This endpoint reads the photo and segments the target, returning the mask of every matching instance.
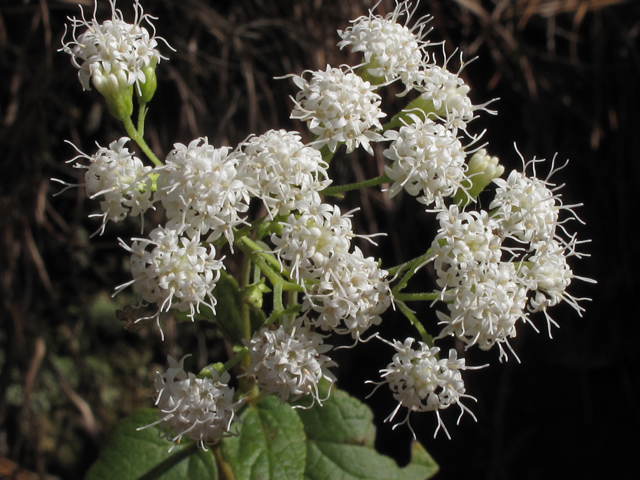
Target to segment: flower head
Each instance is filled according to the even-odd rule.
[[[200,138],[192,141],[188,146],[177,143],[167,157],[165,166],[159,169],[156,197],[166,209],[168,220],[167,227],[191,235],[209,233],[208,241],[214,240],[224,234],[231,245],[233,241],[233,229],[245,220],[238,214],[246,212],[249,208],[252,180],[241,168],[237,155],[229,153],[230,147],[215,148],[208,144],[207,138]]]
[[[393,161],[393,165],[385,167],[385,172],[394,182],[389,190],[389,197],[395,196],[403,189],[413,196],[418,196],[418,201],[428,206],[435,203],[436,208],[444,208],[444,198],[454,196],[465,178],[466,167],[464,150],[454,131],[448,129],[430,119],[423,120],[417,115],[409,114],[414,123],[401,127],[399,131],[389,130],[384,136],[393,140],[388,149],[384,150],[383,155]]]
[[[487,212],[483,210],[479,212],[473,211],[469,212],[461,211],[455,204],[437,214],[437,218],[440,223],[440,228],[432,243],[434,266],[438,275],[438,285],[444,288],[456,286],[460,278],[465,276],[468,271],[474,269],[483,264],[499,262],[502,252],[501,246],[503,238],[495,232],[499,229],[499,223],[489,216]]]
[[[206,446],[217,443],[221,439],[238,433],[231,431],[232,421],[241,422],[235,413],[243,401],[233,402],[234,390],[227,385],[230,377],[226,371],[222,376],[214,368],[209,368],[210,377],[199,378],[192,373],[186,373],[183,367],[185,356],[178,362],[169,355],[168,360],[170,367],[164,374],[156,372],[155,385],[156,393],[156,406],[158,407],[160,420],[152,425],[160,424],[160,435],[178,444],[183,436],[196,440],[200,447],[206,450]]]
[[[141,215],[152,206],[151,195],[151,180],[149,174],[153,168],[143,165],[141,160],[128,150],[124,145],[131,139],[123,137],[111,143],[108,148],[98,146],[98,150],[92,157],[82,153],[70,161],[81,157],[89,160],[91,164],[87,165],[76,163],[73,167],[87,169],[85,177],[87,195],[92,199],[102,196],[104,198],[100,203],[103,214],[91,215],[103,217],[102,226],[96,232],[102,234],[108,220],[115,222],[121,221],[129,215],[134,216]]]
[[[542,180],[535,177],[528,177],[524,173],[513,170],[507,179],[497,178],[492,181],[497,185],[494,201],[490,205],[489,209],[498,209],[497,217],[501,219],[501,228],[509,232],[523,242],[546,242],[556,237],[556,227],[558,223],[560,210],[564,208],[560,201],[559,194],[555,193],[553,185],[546,180]]]
[[[150,239],[135,239],[130,248],[121,239],[121,246],[131,253],[131,269],[133,280],[118,287],[117,292],[132,284],[135,291],[139,293],[142,301],[158,304],[159,309],[156,315],[169,310],[173,307],[181,311],[187,311],[192,318],[203,303],[215,313],[216,298],[211,294],[220,276],[220,270],[224,268],[222,261],[215,259],[216,251],[214,246],[210,245],[208,251],[200,242],[200,236],[197,232],[192,238],[180,236],[178,232],[169,228],[159,227],[150,232]]]
[[[514,264],[510,262],[480,264],[466,271],[464,275],[457,277],[459,284],[442,292],[442,299],[447,302],[448,314],[438,311],[436,313],[443,328],[438,338],[453,334],[468,346],[477,345],[482,349],[487,350],[498,344],[500,360],[508,359],[503,344],[511,349],[508,339],[516,336],[516,326],[518,321],[530,322],[525,309],[528,290],[519,280]]]
[[[318,383],[323,377],[333,384],[335,377],[328,369],[336,364],[323,354],[333,347],[323,344],[323,337],[304,326],[300,317],[295,322],[286,326],[282,325],[276,328],[266,325],[256,332],[251,340],[245,342],[251,353],[251,363],[247,373],[255,376],[260,387],[269,393],[277,393],[279,400],[283,403],[290,398],[295,401],[303,396],[312,395],[314,403],[324,401],[319,398]],[[285,324],[289,319],[285,317]]]
[[[449,438],[449,434],[440,417],[439,412],[454,404],[459,405],[461,412],[457,423],[466,411],[476,419],[469,409],[461,403],[461,398],[465,397],[475,399],[465,393],[465,389],[461,371],[467,368],[464,359],[458,359],[455,350],[451,349],[448,358],[438,359],[439,348],[430,346],[422,342],[418,342],[418,348],[413,348],[414,339],[409,337],[403,343],[398,341],[387,342],[396,349],[396,353],[388,367],[380,372],[384,380],[378,384],[387,383],[398,403],[396,408],[384,421],[389,422],[394,419],[401,407],[406,407],[408,411],[405,419],[393,427],[408,422],[411,412],[435,411],[438,419],[438,425],[434,434],[435,438],[441,426]]]
[[[272,234],[271,239],[276,247],[275,251],[283,267],[290,269],[292,279],[300,283],[306,280],[317,279],[332,256],[348,252],[352,238],[356,236],[353,232],[350,212],[342,214],[338,206],[326,204],[321,204],[312,212],[305,212],[297,216],[293,214],[289,215],[286,222],[281,222],[282,229],[279,235]]]
[[[292,75],[293,81],[301,90],[296,96],[291,118],[306,121],[311,132],[319,138],[314,142],[318,149],[325,144],[334,153],[339,143],[345,143],[348,153],[361,145],[370,154],[374,153],[369,142],[384,140],[383,136],[372,130],[383,129],[379,119],[387,115],[380,110],[381,97],[374,92],[374,87],[349,69],[327,67],[326,71],[311,71],[312,77],[308,82],[303,76]]]
[[[368,76],[380,78],[381,82],[377,82],[373,79],[374,83],[390,82],[400,78],[406,87],[405,93],[410,90],[418,79],[426,57],[424,50],[429,43],[423,40],[425,24],[430,20],[429,16],[419,19],[412,28],[398,22],[401,17],[406,15],[406,23],[410,21],[412,13],[409,2],[405,1],[397,4],[393,11],[384,17],[371,13],[367,16],[362,16],[355,20],[351,21],[352,25],[345,30],[337,32],[343,40],[337,44],[341,49],[347,46],[351,46],[351,52],[362,52]]]
[[[139,1],[135,0],[134,5],[135,16],[133,24],[126,23],[120,10],[116,9],[116,0],[110,0],[112,19],[99,23],[95,17],[87,22],[82,11],[82,19],[70,18],[72,29],[72,40],[63,43],[63,51],[71,55],[72,64],[79,69],[78,75],[84,90],[91,90],[91,82],[102,92],[108,83],[115,87],[126,87],[143,84],[147,81],[145,70],[148,66],[154,68],[161,59],[167,59],[158,52],[154,28],[150,21],[153,17],[144,13]],[[87,30],[77,36],[77,29],[86,28]],[[141,23],[147,23],[151,28],[152,34]]]
[[[242,144],[243,149],[240,160],[248,176],[252,177],[256,185],[257,194],[262,200],[272,216],[287,214],[293,210],[321,204],[319,192],[331,183],[326,170],[328,166],[317,149],[304,145],[301,141],[299,133],[282,130],[271,130],[263,135],[251,137]]]
[[[388,272],[380,268],[373,257],[365,258],[361,250],[356,247],[352,253],[335,253],[321,271],[319,282],[312,284],[302,308],[310,308],[319,315],[309,322],[319,328],[343,334],[350,334],[355,340],[359,340],[364,332],[374,325],[380,324],[382,320],[380,316],[391,304],[392,296],[387,277]]]

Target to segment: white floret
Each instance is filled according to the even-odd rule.
[[[88,21],[84,18],[84,10],[81,19],[69,18],[72,26],[72,40],[65,42],[63,37],[63,51],[71,55],[72,64],[79,69],[78,75],[84,90],[91,90],[91,80],[98,88],[100,83],[109,82],[121,87],[125,87],[147,82],[143,69],[150,66],[154,67],[162,59],[166,59],[158,51],[154,28],[150,21],[153,17],[144,13],[138,0],[134,2],[135,17],[133,25],[125,22],[121,11],[117,9],[115,0],[110,0],[112,18],[101,23],[95,17]],[[152,34],[141,25],[144,20],[152,28]],[[86,28],[84,32],[77,36],[77,29]]]
[[[251,363],[247,373],[255,376],[259,386],[267,392],[277,394],[279,399],[283,403],[288,400],[293,401],[310,394],[313,399],[313,403],[317,402],[321,404],[323,400],[319,398],[318,384],[322,378],[334,383],[335,377],[328,369],[336,365],[330,358],[325,355],[332,347],[323,343],[323,336],[302,325],[302,319],[298,318],[292,325],[275,327],[268,325],[263,326],[253,337],[250,341],[244,340],[251,353]]]
[[[302,76],[291,75],[293,81],[300,90],[295,98],[291,118],[307,122],[308,128],[317,138],[313,144],[319,149],[326,144],[331,152],[335,152],[339,144],[344,143],[348,153],[361,146],[369,153],[374,153],[369,142],[382,140],[385,138],[374,130],[382,130],[380,119],[387,115],[380,109],[381,97],[373,91],[375,87],[348,69],[327,67],[326,71],[306,71]],[[311,80],[304,79],[305,73],[311,73]]]
[[[207,240],[212,241],[224,234],[231,246],[233,242],[233,229],[245,221],[240,215],[248,211],[250,199],[253,192],[251,177],[241,170],[237,155],[229,153],[231,147],[214,148],[205,137],[194,140],[187,146],[177,143],[167,157],[165,166],[158,169],[157,190],[155,197],[166,209],[168,221],[167,227],[192,236],[198,232],[203,235],[208,234]]]
[[[426,61],[425,47],[430,43],[424,40],[424,26],[430,20],[430,16],[419,19],[412,28],[402,24],[398,21],[402,16],[406,16],[406,24],[411,20],[412,13],[409,2],[402,2],[397,4],[395,9],[384,17],[371,13],[367,16],[362,16],[350,22],[353,24],[344,31],[337,31],[342,39],[338,44],[341,49],[347,46],[351,46],[351,52],[362,52],[367,72],[371,77],[380,77],[387,83],[400,78],[406,88],[405,93],[410,90],[420,77],[420,72]]]
[[[389,197],[395,196],[403,189],[412,195],[418,197],[418,201],[428,206],[434,204],[436,208],[444,208],[444,198],[454,196],[466,178],[465,173],[466,169],[464,148],[461,143],[455,136],[455,132],[429,119],[423,120],[416,115],[410,114],[413,123],[400,128],[398,132],[392,130],[385,132],[385,137],[393,140],[388,149],[384,150],[383,155],[394,162],[385,168],[385,174],[394,181],[389,190]]]
[[[326,170],[328,166],[317,149],[305,145],[301,142],[300,133],[281,130],[271,130],[263,135],[251,137],[242,144],[242,152],[240,160],[249,177],[253,179],[257,193],[269,211],[271,216],[285,215],[292,211],[310,207],[321,203],[319,192],[331,183]]]
[[[222,376],[214,368],[209,368],[211,377],[198,378],[192,373],[185,372],[183,365],[185,356],[179,362],[168,356],[169,367],[165,373],[156,372],[155,384],[156,394],[156,406],[158,407],[160,420],[150,425],[159,425],[159,435],[178,445],[184,436],[195,440],[202,449],[206,450],[208,445],[214,444],[223,438],[239,434],[231,431],[232,422],[241,422],[235,413],[243,401],[233,402],[234,390],[227,385],[230,377],[226,371]]]
[[[418,349],[413,348],[414,339],[409,337],[403,343],[399,341],[387,342],[396,349],[396,353],[387,368],[380,371],[385,381],[377,384],[387,383],[398,403],[396,409],[386,418],[384,422],[392,422],[400,409],[404,407],[408,409],[405,419],[393,427],[409,422],[409,417],[412,412],[436,411],[438,425],[434,434],[434,439],[441,427],[449,438],[449,434],[441,419],[439,412],[455,404],[459,405],[461,412],[457,423],[466,411],[476,420],[472,412],[461,402],[462,398],[476,399],[466,394],[461,371],[467,368],[464,359],[458,359],[455,350],[451,349],[448,358],[438,359],[439,347],[430,347],[423,342],[418,342]]]

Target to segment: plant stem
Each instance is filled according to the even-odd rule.
[[[230,359],[224,364],[220,373],[221,374],[228,371],[232,368],[238,363],[242,361],[244,358],[248,356],[250,352],[247,347],[243,347]]]
[[[355,190],[368,187],[380,185],[384,183],[389,183],[393,181],[386,174],[382,174],[384,175],[360,182],[351,184],[328,187],[320,192],[325,195],[337,195],[344,192]]]
[[[279,268],[280,266],[276,259],[260,252],[260,246],[245,236],[238,239],[236,239],[236,243],[243,252],[248,255],[255,264],[261,270],[264,275],[271,283],[275,290],[276,285],[280,284],[283,291],[304,291],[302,287],[295,283],[287,281],[269,265],[265,259],[267,259],[273,264]]]
[[[404,315],[408,318],[411,323],[418,331],[422,339],[429,347],[433,347],[434,345],[433,337],[429,334],[428,334],[423,326],[412,311],[402,302],[397,302],[396,304]]]
[[[394,295],[394,300],[405,301],[432,301],[436,300],[440,297],[441,293],[439,292],[425,292],[421,293],[398,293]]]
[[[403,271],[406,266],[407,271],[403,277],[397,285],[393,287],[392,292],[394,296],[397,296],[401,290],[405,287],[410,279],[416,272],[418,267],[425,263],[431,254],[433,249],[429,249],[427,252],[419,257],[417,257],[403,265],[397,271],[397,273]]]
[[[130,138],[134,140],[142,150],[153,163],[158,166],[162,166],[163,164],[157,157],[150,148],[145,141],[143,137],[136,128],[133,123],[130,117],[126,117],[123,121],[126,130]]]

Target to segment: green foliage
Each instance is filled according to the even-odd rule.
[[[236,480],[254,479],[275,480],[286,480],[303,479],[306,455],[304,426],[297,413],[288,405],[280,403],[273,395],[255,405],[249,405],[241,416],[243,423],[238,437],[231,437],[223,440],[223,457],[234,472]]]
[[[97,480],[160,479],[164,480],[193,479],[209,479],[214,480],[218,478],[216,465],[211,451],[198,450],[194,442],[176,446],[169,454],[170,443],[158,436],[158,427],[152,427],[141,430],[136,428],[148,425],[158,420],[157,410],[151,409],[142,409],[119,422],[107,443],[102,450],[98,459],[91,468],[85,478],[87,480]]]
[[[393,460],[376,452],[374,448],[375,430],[372,413],[366,405],[342,391],[334,389],[331,398],[308,409],[291,407],[287,404],[282,404],[273,396],[248,406],[241,415],[242,423],[238,436],[224,439],[221,443],[221,456],[216,456],[219,464],[217,469],[212,453],[199,450],[194,443],[179,444],[169,453],[170,443],[158,437],[158,428],[154,426],[140,431],[135,428],[153,423],[158,418],[155,410],[141,410],[120,422],[85,480],[124,479],[218,479],[218,469],[234,480],[254,479],[275,480],[297,479],[302,480],[424,480],[432,477],[438,470],[438,466],[420,444],[415,443],[412,449],[412,461],[405,468],[399,468]]]

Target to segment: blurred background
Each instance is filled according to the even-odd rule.
[[[564,304],[550,311],[560,326],[549,340],[543,316],[533,318],[541,333],[523,324],[512,344],[522,361],[499,364],[496,352],[467,351],[467,364],[492,367],[465,373],[467,389],[479,402],[467,402],[479,421],[466,417],[455,427],[456,410],[442,415],[453,438],[432,438],[436,423],[434,415],[412,415],[412,424],[420,440],[440,465],[439,479],[477,479],[636,478],[640,425],[637,282],[637,201],[639,174],[640,2],[633,0],[421,0],[414,17],[432,14],[430,41],[445,41],[449,56],[457,46],[467,58],[480,57],[462,71],[475,105],[499,98],[492,106],[500,115],[483,115],[469,127],[474,134],[486,129],[488,148],[509,170],[522,167],[514,143],[525,158],[570,159],[569,165],[552,179],[563,187],[564,204],[585,204],[576,210],[587,226],[573,222],[569,228],[591,242],[581,246],[591,257],[572,263],[574,274],[599,280],[597,286],[575,280],[569,293],[589,298],[583,318]],[[116,422],[139,407],[151,405],[153,371],[165,368],[166,355],[193,353],[192,370],[225,358],[224,346],[212,324],[163,322],[166,339],[162,343],[157,327],[131,328],[114,313],[136,299],[127,291],[111,299],[113,287],[129,280],[126,255],[116,241],[139,233],[139,219],[108,225],[105,235],[89,239],[101,220],[87,217],[100,209],[79,188],[54,197],[61,189],[51,178],[77,183],[83,181],[65,161],[76,155],[66,139],[88,154],[125,134],[124,129],[108,114],[97,91],[83,92],[68,55],[58,52],[67,16],[79,16],[77,0],[3,0],[0,4],[0,474],[0,478],[82,478]],[[176,142],[185,143],[204,135],[216,146],[234,146],[248,135],[274,128],[305,129],[288,118],[295,88],[291,81],[273,77],[347,63],[358,64],[360,59],[336,48],[337,31],[374,6],[371,0],[148,0],[143,3],[146,13],[159,17],[154,26],[177,52],[159,47],[170,58],[157,68],[159,86],[147,119],[147,141],[162,158]],[[360,233],[389,232],[377,251],[362,243],[365,253],[382,255],[386,267],[423,253],[435,229],[434,219],[409,197],[390,199],[374,189],[346,196],[344,207],[362,207],[353,220]],[[339,386],[362,399],[372,390],[362,381],[376,378],[393,353],[387,346],[373,342],[337,354]],[[366,401],[374,410],[379,450],[403,464],[409,461],[410,432],[404,425],[394,431],[381,421],[396,407],[390,393],[382,389]],[[378,176],[384,166],[380,144],[374,157],[338,152],[331,166],[336,184]],[[415,335],[400,316],[390,313],[380,330],[387,339]],[[415,306],[428,329],[435,326],[435,314],[426,305]],[[384,111],[395,111],[404,105],[390,88]],[[433,285],[426,268],[415,281],[417,291]],[[161,211],[145,215],[147,230],[163,221]],[[384,14],[394,9],[393,0],[381,0],[375,13]],[[98,20],[109,17],[109,2],[98,0]],[[123,0],[117,4],[131,22],[131,4]],[[441,46],[431,49],[441,62]],[[83,1],[88,17],[93,3]],[[455,55],[449,69],[459,68]]]

